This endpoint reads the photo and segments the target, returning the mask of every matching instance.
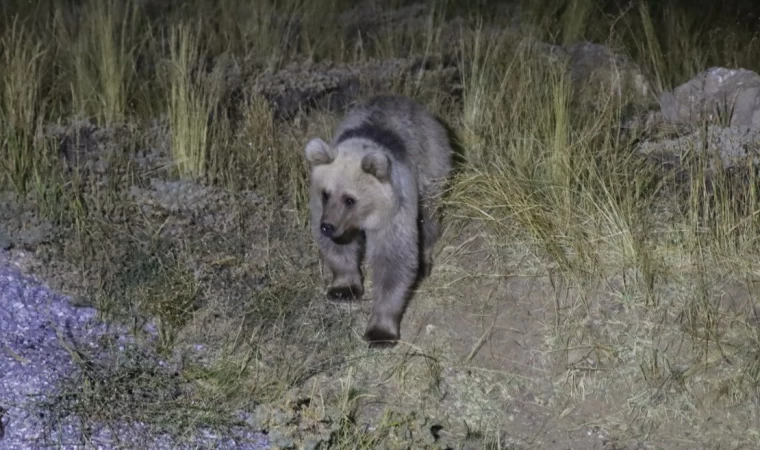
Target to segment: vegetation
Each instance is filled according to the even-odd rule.
[[[75,412],[88,421],[136,420],[181,437],[196,427],[238,424],[236,410],[257,411],[259,423],[303,440],[270,412],[283,408],[336,448],[370,448],[416,438],[418,446],[433,445],[431,439],[484,448],[526,447],[601,434],[610,442],[649,442],[670,448],[757,446],[760,342],[755,309],[760,207],[755,169],[709,172],[709,152],[685,157],[674,170],[657,166],[633,151],[636,143],[663,130],[621,128],[632,113],[652,106],[607,83],[580,90],[563,64],[547,56],[544,43],[598,42],[632,58],[650,82],[652,99],[713,65],[760,70],[760,42],[754,29],[724,11],[699,17],[677,2],[638,2],[624,6],[588,0],[490,2],[435,1],[420,9],[392,0],[374,13],[347,1],[159,2],[44,0],[37,2],[6,0],[0,8],[0,179],[31,222],[51,223],[53,232],[35,246],[41,274],[82,303],[96,306],[103,318],[123,324],[140,338],[141,347],[163,358],[182,355],[174,370],[163,370],[139,352],[118,353],[106,363],[76,352],[84,370],[51,408],[58,416]],[[318,254],[306,228],[308,175],[301,151],[309,136],[328,136],[342,110],[304,103],[291,117],[279,117],[277,88],[297,96],[331,80],[324,67],[358,68],[362,96],[374,92],[376,63],[395,59],[454,60],[458,86],[442,86],[413,77],[391,77],[383,88],[420,99],[453,127],[464,156],[445,200],[445,231],[432,277],[419,288],[402,328],[403,342],[390,351],[369,350],[359,338],[369,303],[335,306],[325,301]],[[292,70],[296,86],[272,84],[272,73]],[[304,73],[317,79],[298,87]]]

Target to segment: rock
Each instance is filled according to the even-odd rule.
[[[599,92],[608,92],[623,99],[624,104],[640,108],[648,106],[656,101],[651,85],[637,64],[624,55],[618,54],[605,45],[583,41],[563,46],[538,41],[531,37],[526,37],[530,42],[531,47],[537,51],[539,56],[551,63],[565,66],[573,87],[578,93],[582,94],[579,99],[590,106],[600,105],[599,100],[603,105],[607,101],[599,97]]]
[[[409,82],[418,82],[431,89],[451,91],[459,76],[459,71],[452,59],[440,56],[428,56],[427,58],[417,57],[391,59],[350,64],[339,64],[328,62],[314,64],[300,63],[293,63],[278,71],[265,73],[257,77],[253,84],[253,91],[267,99],[273,109],[274,118],[278,120],[286,120],[293,117],[298,111],[316,107],[331,110],[342,109],[358,97],[364,89],[381,91],[388,89],[395,83],[401,83],[405,78],[410,77]]]
[[[652,95],[652,90],[647,80],[638,66],[626,56],[617,54],[605,45],[587,42],[579,42],[564,47],[568,59],[571,79],[576,86],[593,90],[599,90],[599,84],[605,85],[605,89],[612,88],[614,92],[620,95],[624,95],[629,93],[633,95],[632,100],[637,103],[647,103]]]
[[[731,69],[720,67],[712,67],[696,76],[671,92],[663,92],[659,99],[664,119],[672,122],[698,125],[705,120],[714,123],[720,123],[726,126],[760,129],[760,75],[752,71],[743,69]]]
[[[716,125],[710,125],[704,130],[698,130],[686,135],[670,139],[643,142],[636,147],[636,151],[646,156],[658,164],[663,164],[672,167],[680,167],[682,163],[682,157],[693,152],[698,154],[706,150],[713,153],[717,158],[710,160],[707,168],[709,172],[714,172],[720,169],[726,170],[745,167],[749,158],[754,166],[760,165],[760,130],[743,127],[720,127]],[[721,162],[718,166],[718,158]]]
[[[653,138],[651,134],[635,147],[635,151],[646,156],[663,173],[674,170],[678,183],[688,185],[690,177],[689,161],[693,155],[707,156],[706,174],[707,182],[716,174],[720,173],[741,178],[739,174],[746,173],[747,168],[760,166],[760,75],[749,70],[712,67],[670,92],[662,92],[659,99],[661,110],[649,124],[643,128],[648,132],[666,131],[667,137]]]

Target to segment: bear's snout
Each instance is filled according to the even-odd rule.
[[[320,225],[320,229],[323,236],[330,238],[332,238],[334,234],[335,230],[335,226],[329,223],[323,222]]]

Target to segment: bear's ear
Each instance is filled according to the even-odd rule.
[[[383,182],[388,181],[390,177],[390,165],[391,163],[387,155],[379,151],[371,151],[362,158],[361,166],[363,171],[374,176],[379,180]]]
[[[308,162],[313,166],[331,163],[334,159],[334,154],[332,150],[326,142],[320,138],[312,138],[307,144],[305,148],[305,156]]]

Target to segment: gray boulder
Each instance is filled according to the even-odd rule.
[[[750,70],[712,67],[670,92],[663,92],[659,97],[660,111],[650,113],[646,119],[640,118],[647,137],[635,147],[637,151],[665,170],[684,171],[694,155],[707,156],[707,177],[722,171],[732,172],[760,166],[760,75]]]
[[[565,45],[556,45],[534,40],[532,37],[526,37],[523,42],[528,41],[537,52],[539,56],[545,58],[552,63],[560,64],[566,67],[568,75],[573,87],[579,92],[586,94],[585,99],[592,102],[597,101],[604,103],[605,99],[598,94],[605,92],[624,98],[626,103],[638,105],[648,105],[656,101],[656,96],[649,82],[638,65],[624,54],[616,52],[606,45],[583,41]]]
[[[648,81],[637,64],[623,54],[616,53],[606,45],[588,42],[577,42],[564,47],[569,63],[570,76],[574,84],[598,92],[600,85],[605,89],[610,89],[617,95],[633,95],[628,99],[638,103],[646,103],[650,100],[654,100],[653,91]]]
[[[696,76],[671,92],[663,92],[659,98],[663,119],[668,122],[697,125],[705,121],[723,126],[760,129],[760,75],[752,71],[743,69],[731,69],[720,67],[712,67]]]

